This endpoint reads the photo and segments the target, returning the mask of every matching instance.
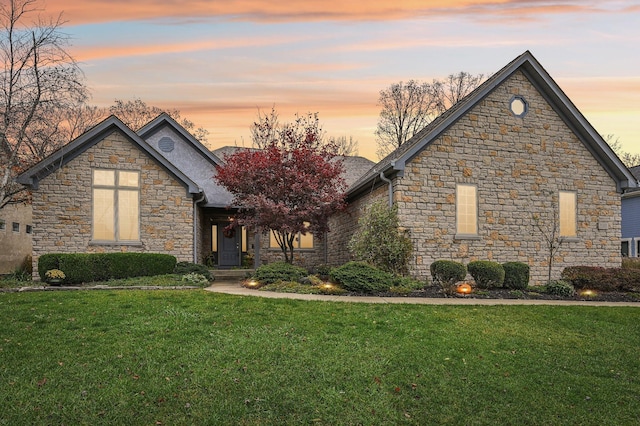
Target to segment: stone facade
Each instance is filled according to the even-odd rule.
[[[365,194],[352,200],[348,200],[348,204],[346,210],[335,215],[331,218],[329,223],[331,231],[328,235],[329,243],[329,247],[327,261],[328,265],[338,266],[353,259],[348,249],[348,244],[353,235],[358,231],[358,221],[368,206],[380,200],[388,200],[388,187],[386,183],[378,186]]]
[[[403,177],[394,178],[394,199],[398,204],[401,223],[409,230],[414,245],[415,255],[412,266],[412,274],[421,278],[428,276],[430,263],[439,259],[449,259],[467,263],[474,260],[517,261],[528,263],[531,268],[531,284],[540,284],[547,280],[548,250],[542,233],[536,226],[534,215],[538,215],[543,226],[552,224],[559,191],[575,191],[577,195],[577,237],[563,241],[553,263],[552,278],[557,279],[565,266],[584,265],[611,267],[620,266],[620,198],[614,181],[525,76],[518,70],[407,163]],[[478,239],[456,238],[456,185],[462,183],[477,185],[478,203]],[[515,94],[521,96],[528,102],[529,111],[521,119],[510,112],[509,103]]]
[[[180,261],[193,261],[194,242],[193,237],[193,202],[184,187],[119,131],[114,131],[62,167],[40,181],[38,189],[33,191],[33,254],[34,278],[38,279],[37,264],[39,256],[46,253],[136,252],[164,253],[173,255]],[[95,168],[140,171],[140,241],[131,243],[99,244],[92,242],[92,171]]]
[[[31,254],[32,248],[32,212],[31,205],[19,203],[21,204],[8,204],[0,209],[0,247],[2,247],[0,254],[0,274],[10,273],[21,267]]]

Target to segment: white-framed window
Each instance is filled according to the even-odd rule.
[[[314,249],[314,243],[313,234],[311,233],[304,234],[298,233],[294,240],[294,249]],[[275,249],[279,249],[280,247],[278,244],[274,231],[270,231],[270,239],[269,248]],[[309,223],[305,222],[305,226],[309,226]]]
[[[621,255],[624,257],[630,257],[631,255],[631,249],[632,239],[630,238],[622,238],[621,241]]]
[[[5,220],[1,219],[0,220],[0,231],[4,231],[6,227],[6,223]]]
[[[139,225],[140,217],[139,196],[139,171],[94,169],[92,185],[93,211],[93,241],[139,241]]]
[[[20,231],[20,224],[17,222],[13,222],[12,224],[12,228],[13,232],[19,233]]]
[[[577,237],[577,196],[576,192],[570,191],[559,191],[559,210],[560,232],[560,237]]]
[[[478,211],[477,188],[475,185],[467,184],[458,184],[456,187],[456,236],[476,236],[478,233]]]

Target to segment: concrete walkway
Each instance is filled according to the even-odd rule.
[[[371,296],[367,297],[301,294],[291,293],[283,293],[254,290],[243,287],[239,282],[229,281],[216,281],[209,287],[205,288],[206,291],[235,295],[285,299],[290,299],[314,301],[346,302],[365,303],[410,304],[439,305],[547,305],[570,306],[609,306],[618,307],[623,306],[640,307],[640,302],[609,302],[587,301],[543,300],[508,299],[480,299],[456,297],[452,298],[429,298],[397,297],[383,297]]]

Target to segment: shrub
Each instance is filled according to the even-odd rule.
[[[46,254],[40,257],[38,264],[39,276],[44,277],[47,270],[56,269],[62,270],[66,276],[65,282],[73,284],[96,281],[106,281],[110,279],[117,279],[144,276],[160,275],[173,273],[176,263],[176,258],[170,255],[153,253],[72,253],[68,254]]]
[[[625,269],[640,269],[640,258],[623,258],[622,263],[622,268]]]
[[[328,265],[324,264],[319,264],[321,265],[316,265],[312,267],[311,272],[313,275],[317,275],[319,277],[324,280],[328,279],[330,275],[332,267]]]
[[[206,265],[198,264],[190,262],[183,261],[177,263],[174,270],[175,274],[183,275],[191,273],[196,273],[201,275],[205,277],[209,282],[214,280],[214,278]]]
[[[609,268],[582,266],[566,267],[561,274],[562,279],[568,281],[577,289],[587,289],[596,290],[604,292],[613,291],[640,291],[640,270],[629,268]]]
[[[398,276],[393,279],[392,284],[390,288],[390,292],[398,294],[408,294],[414,291],[424,289],[424,283],[409,277],[404,277]]]
[[[574,287],[566,281],[562,280],[552,280],[547,283],[545,287],[546,294],[569,297],[574,295],[575,291]]]
[[[457,282],[462,280],[466,277],[467,271],[466,267],[461,263],[448,260],[436,260],[430,266],[430,270],[433,281],[433,283],[443,286],[451,286]]]
[[[191,272],[182,276],[182,280],[183,282],[187,282],[192,285],[196,286],[200,286],[203,287],[208,285],[209,284],[209,280],[203,275],[198,273],[192,272]]]
[[[385,201],[378,201],[370,206],[363,216],[358,220],[358,230],[353,236],[348,245],[356,260],[368,263],[388,272],[396,274],[405,274],[408,270],[408,263],[413,250],[412,242],[408,236],[400,230],[397,210],[397,206],[389,207]]]
[[[341,266],[333,269],[331,273],[331,279],[340,284],[345,290],[360,293],[375,293],[384,291],[388,291],[393,281],[393,275],[387,272],[381,270],[363,262],[349,262]]]
[[[468,264],[467,268],[470,274],[474,279],[478,287],[482,289],[497,288],[502,287],[505,279],[505,271],[501,264],[491,261],[473,261]]]
[[[512,289],[524,289],[528,286],[530,274],[530,269],[528,264],[521,262],[508,262],[501,264],[505,272],[505,276],[503,286]]]
[[[274,262],[276,263],[267,264],[260,266],[255,273],[255,279],[264,285],[271,284],[279,281],[292,282],[296,282],[309,274],[304,268],[284,262]]]

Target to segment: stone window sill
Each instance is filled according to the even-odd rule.
[[[105,241],[93,240],[89,242],[89,245],[98,246],[125,246],[142,247],[142,244],[143,245],[141,241]]]
[[[455,235],[454,236],[454,240],[481,240],[481,238],[479,235],[471,234],[457,234]]]

